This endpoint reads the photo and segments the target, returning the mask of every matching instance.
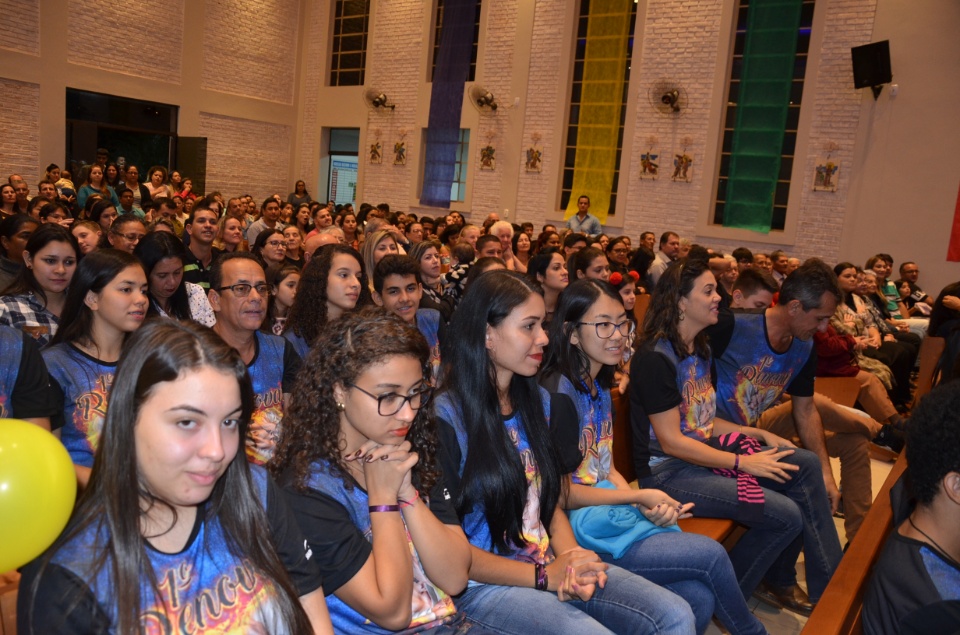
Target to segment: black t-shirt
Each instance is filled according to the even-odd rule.
[[[372,545],[353,521],[350,514],[344,505],[326,493],[309,488],[301,493],[288,484],[283,490],[289,505],[293,509],[298,523],[311,546],[323,580],[324,595],[331,595],[355,576],[366,562],[372,551]],[[430,510],[443,524],[459,525],[459,520],[453,508],[445,481],[442,477],[436,484],[428,497]],[[354,487],[363,490],[354,482]]]
[[[5,412],[4,416],[19,418],[53,418],[58,414],[57,401],[52,393],[48,371],[35,341],[24,332],[10,328],[10,332],[4,335],[22,341],[16,378],[9,395],[0,395],[8,398],[7,404],[0,403],[0,412]],[[0,347],[1,352],[7,353],[6,347]],[[6,359],[8,363],[13,360]]]
[[[954,562],[950,562],[935,550],[926,544],[901,535],[894,529],[875,567],[864,597],[863,624],[865,635],[885,635],[893,633],[944,634],[960,632],[960,567]]]
[[[183,281],[196,284],[203,288],[205,292],[209,290],[210,286],[209,281],[209,267],[205,267],[202,261],[193,254],[188,248],[183,258]],[[212,248],[211,264],[224,252],[216,248]]]

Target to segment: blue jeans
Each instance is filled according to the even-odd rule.
[[[843,555],[831,513],[818,457],[808,450],[798,449],[782,460],[800,467],[789,480],[782,484],[767,478],[758,478],[765,498],[762,521],[747,521],[742,518],[737,496],[737,479],[720,476],[708,469],[673,458],[654,466],[652,476],[643,479],[641,486],[661,489],[681,502],[695,502],[694,513],[699,516],[732,519],[747,525],[749,529],[729,553],[743,596],[748,599],[762,579],[776,587],[790,587],[796,583],[796,560],[804,548],[807,585],[811,601],[818,601]]]
[[[761,623],[749,610],[737,584],[737,579],[727,553],[719,543],[704,536],[688,533],[665,532],[653,535],[636,543],[619,559],[615,559],[609,554],[599,554],[605,561],[637,574],[676,593],[690,605],[695,615],[697,633],[704,633],[714,613],[732,635],[763,634],[767,632]]]
[[[597,588],[589,602],[578,601],[560,602],[555,594],[526,588],[491,585],[478,585],[470,587],[455,600],[457,607],[467,615],[469,620],[491,630],[508,635],[554,635],[563,634],[592,635],[665,634],[688,635],[695,631],[695,621],[689,605],[673,593],[619,567],[611,566],[607,572],[608,579],[604,589]]]

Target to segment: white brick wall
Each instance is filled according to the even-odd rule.
[[[39,0],[0,0],[0,48],[7,49],[27,54],[40,55],[40,9]]]
[[[471,135],[470,165],[473,175],[471,221],[480,222],[491,212],[500,212],[501,188],[506,173],[516,174],[517,166],[504,160],[503,151],[508,142],[506,137],[508,120],[512,115],[507,102],[512,78],[517,31],[517,0],[499,0],[488,4],[484,7],[487,21],[483,60],[476,77],[477,83],[491,92],[500,102],[500,108],[495,113],[480,116],[478,129]],[[480,149],[489,142],[496,150],[496,170],[480,170]],[[466,109],[474,107],[465,104]]]
[[[290,126],[274,124],[200,112],[199,136],[208,137],[206,187],[208,191],[220,190],[227,197],[250,193],[259,203],[267,196],[278,193],[285,199],[294,184],[286,182],[290,167],[292,134]]]
[[[5,182],[9,175],[15,173],[24,177],[29,185],[32,196],[37,193],[37,185],[42,174],[41,160],[39,156],[40,132],[40,120],[39,111],[40,85],[0,78],[0,94],[4,95],[0,103],[0,128],[3,132],[0,136],[0,181]]]
[[[201,84],[203,88],[286,104],[293,104],[298,39],[299,2],[295,0],[207,0],[205,7],[203,42],[188,43],[188,59],[195,60],[202,50],[203,60]]]
[[[308,191],[317,191],[317,179],[319,171],[319,154],[318,147],[321,130],[321,115],[318,94],[321,87],[324,83],[325,68],[323,63],[330,45],[328,16],[330,15],[330,0],[317,0],[309,10],[310,20],[305,31],[306,43],[305,67],[303,71],[305,75],[303,100],[302,126],[300,144],[300,171],[298,177],[306,182]]]
[[[374,141],[373,129],[380,129],[383,149],[383,164],[366,164],[362,193],[358,192],[358,199],[375,205],[381,202],[389,202],[392,208],[407,210],[416,194],[415,182],[418,177],[420,158],[417,154],[421,132],[417,123],[418,92],[425,89],[425,79],[420,73],[428,39],[423,32],[427,13],[433,10],[429,0],[378,0],[372,32],[368,40],[368,49],[365,86],[384,92],[396,107],[393,111],[379,109],[368,113],[366,135],[361,134],[361,141],[368,145]],[[401,130],[406,130],[406,165],[399,166],[393,165],[393,148]],[[360,161],[369,161],[366,147],[360,147]]]
[[[68,0],[69,16],[67,38],[68,49],[67,60],[72,63],[138,77],[150,78],[180,84],[182,73],[183,29],[184,0],[154,0],[148,5],[139,0]]]
[[[642,231],[660,232],[671,230],[689,238],[696,227],[701,189],[711,187],[715,175],[702,173],[707,135],[718,135],[721,131],[708,129],[709,108],[714,99],[713,84],[716,73],[725,74],[727,61],[717,59],[720,38],[729,36],[719,32],[724,0],[649,0],[644,33],[636,38],[632,65],[639,65],[639,76],[635,67],[633,75],[640,81],[631,83],[630,92],[637,96],[635,113],[628,112],[627,117],[634,117],[635,131],[632,142],[624,144],[621,162],[620,181],[627,184],[626,211],[624,232],[636,239]],[[650,86],[662,78],[677,82],[687,94],[688,105],[678,118],[663,116],[653,109],[648,96]],[[670,181],[673,151],[680,152],[683,138],[688,136],[693,142],[687,149],[694,157],[694,177],[691,183]],[[647,138],[656,135],[662,159],[660,179],[654,180],[639,180],[640,155],[649,147]]]
[[[563,50],[573,46],[573,35],[565,25],[565,0],[536,0],[533,28],[531,57],[529,61],[529,81],[524,99],[525,111],[521,149],[521,159],[526,148],[534,144],[532,137],[535,133],[541,136],[539,143],[543,149],[543,164],[541,173],[527,173],[522,166],[504,166],[504,169],[519,170],[517,210],[516,219],[533,222],[538,232],[548,212],[556,210],[559,203],[558,193],[550,187],[550,175],[558,172],[563,162],[564,138],[555,138],[553,132],[557,118],[566,119],[566,110],[569,100],[569,87],[560,91],[555,75],[559,72]]]

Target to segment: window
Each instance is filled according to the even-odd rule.
[[[459,135],[453,182],[451,186],[451,196],[450,198],[452,202],[465,202],[468,167],[470,129],[461,129]]]
[[[793,167],[804,82],[815,4],[815,0],[802,0],[801,12],[791,84],[788,109],[780,156],[780,166],[773,201],[773,214],[770,230],[782,231],[785,226],[791,175]],[[730,73],[728,99],[723,119],[724,125],[713,221],[717,225],[723,225],[728,183],[737,117],[737,108],[740,97],[740,87],[744,64],[744,53],[747,35],[749,0],[739,0],[735,40]]]
[[[336,0],[333,27],[330,86],[362,86],[364,81],[367,41],[369,29],[370,7],[370,0]]]
[[[581,0],[577,29],[576,44],[574,56],[574,70],[570,102],[569,118],[565,148],[563,174],[559,209],[564,210],[568,207],[572,194],[578,135],[578,127],[582,94],[589,14],[590,0]],[[615,215],[619,176],[629,89],[629,77],[631,65],[637,4],[631,3],[630,25],[625,54],[626,59],[624,80],[621,101],[620,116],[616,155],[616,167],[612,184],[608,215]]]
[[[466,81],[471,82],[475,80],[477,62],[482,0],[477,0],[476,6],[470,66]],[[436,62],[439,51],[441,38],[443,13],[444,11],[444,0],[437,0],[436,5],[436,18],[434,32],[434,40],[432,52],[431,82],[436,70]]]
[[[454,169],[453,180],[451,184],[450,197],[450,202],[463,202],[466,198],[466,188],[469,164],[468,160],[470,152],[470,129],[460,129],[458,139]],[[421,198],[422,194],[423,180],[425,173],[425,163],[426,151],[420,153],[421,157],[420,167],[421,175]],[[426,149],[427,131],[423,128],[421,148]]]

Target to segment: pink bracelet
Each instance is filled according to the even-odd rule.
[[[410,507],[414,505],[416,501],[420,499],[420,494],[418,490],[415,490],[415,496],[408,501],[403,500],[399,500],[400,507]]]

